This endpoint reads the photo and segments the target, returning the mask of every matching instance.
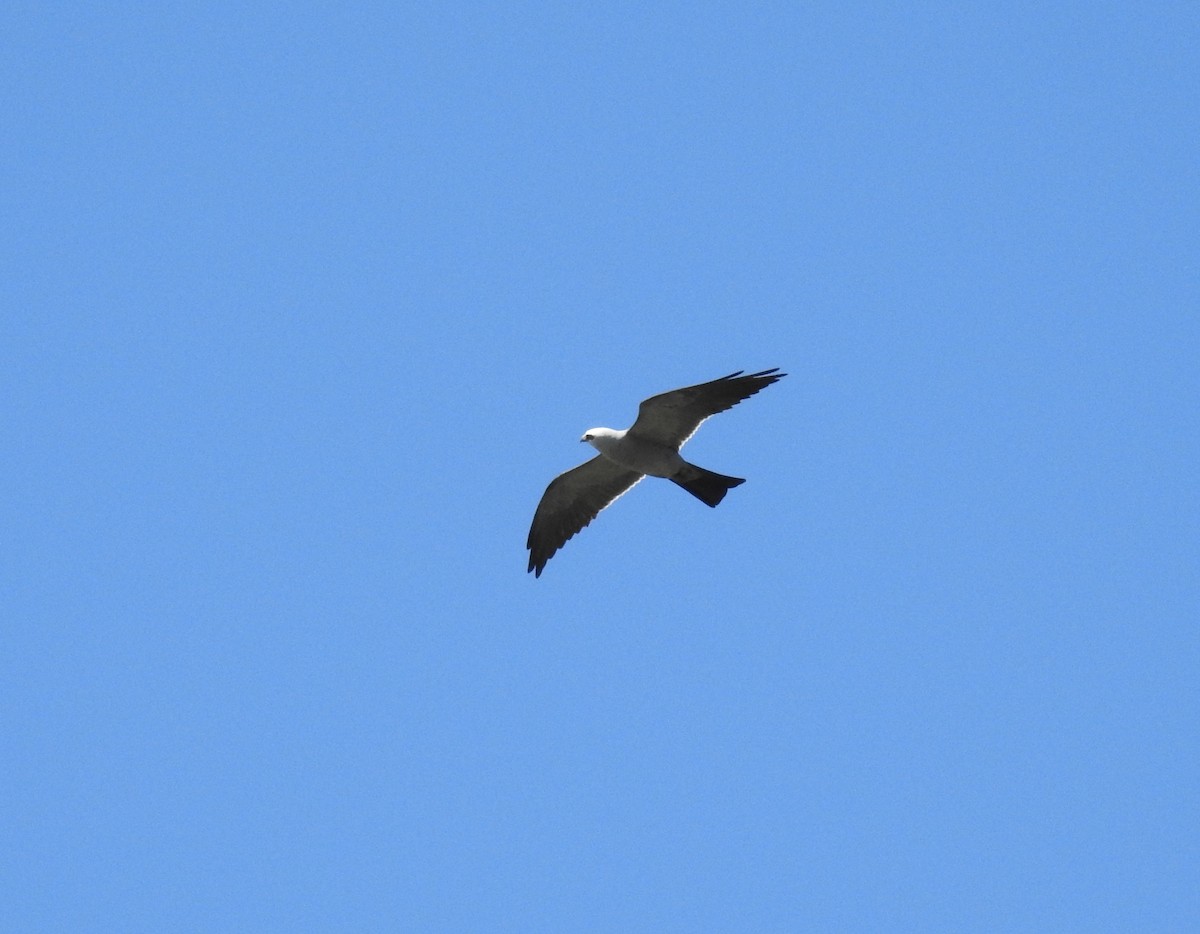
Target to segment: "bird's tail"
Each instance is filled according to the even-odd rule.
[[[729,489],[744,483],[744,479],[726,476],[686,463],[684,468],[669,479],[711,507],[715,507],[722,501]]]

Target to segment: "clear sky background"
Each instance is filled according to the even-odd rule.
[[[1194,3],[820,4],[38,4],[15,2],[2,14],[0,289],[2,713],[0,928],[12,931],[1180,931],[1200,924],[1200,493],[1200,16]],[[577,439],[591,425],[628,426],[642,397],[732,372],[776,366],[791,375],[703,428],[685,451],[696,463],[749,480],[712,511],[666,482],[644,482],[559,552],[539,581],[526,574],[525,533],[546,483],[590,454]]]

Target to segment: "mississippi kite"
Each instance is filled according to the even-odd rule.
[[[785,376],[776,368],[747,375],[740,371],[712,381],[652,396],[640,404],[638,417],[629,429],[591,428],[580,438],[600,452],[598,456],[558,476],[547,488],[537,508],[526,543],[530,553],[528,570],[539,577],[549,559],[572,537],[588,525],[598,514],[647,475],[669,479],[712,508],[718,505],[730,489],[746,481],[718,474],[685,462],[678,451],[708,417],[728,409]]]

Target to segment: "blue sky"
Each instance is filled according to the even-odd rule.
[[[0,334],[5,638],[0,674],[4,743],[0,928],[17,931],[1109,931],[1193,929],[1200,915],[1199,419],[1200,17],[1193,4],[367,4],[11,4],[3,15]],[[526,574],[525,532],[546,483],[581,460],[584,428],[628,425],[642,397],[730,372],[780,366],[789,377],[706,426],[686,448],[692,461],[749,480],[712,511],[665,482],[644,482],[557,554],[539,581]]]

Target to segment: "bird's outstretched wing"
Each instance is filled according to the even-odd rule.
[[[550,483],[537,507],[527,541],[530,554],[528,570],[539,577],[547,562],[567,541],[591,522],[596,515],[643,478],[643,474],[620,467],[601,454],[585,463],[562,474]]]
[[[705,419],[730,408],[786,375],[775,368],[744,376],[742,370],[709,382],[674,390],[650,397],[640,404],[638,416],[628,433],[656,442],[679,448],[692,436]]]

